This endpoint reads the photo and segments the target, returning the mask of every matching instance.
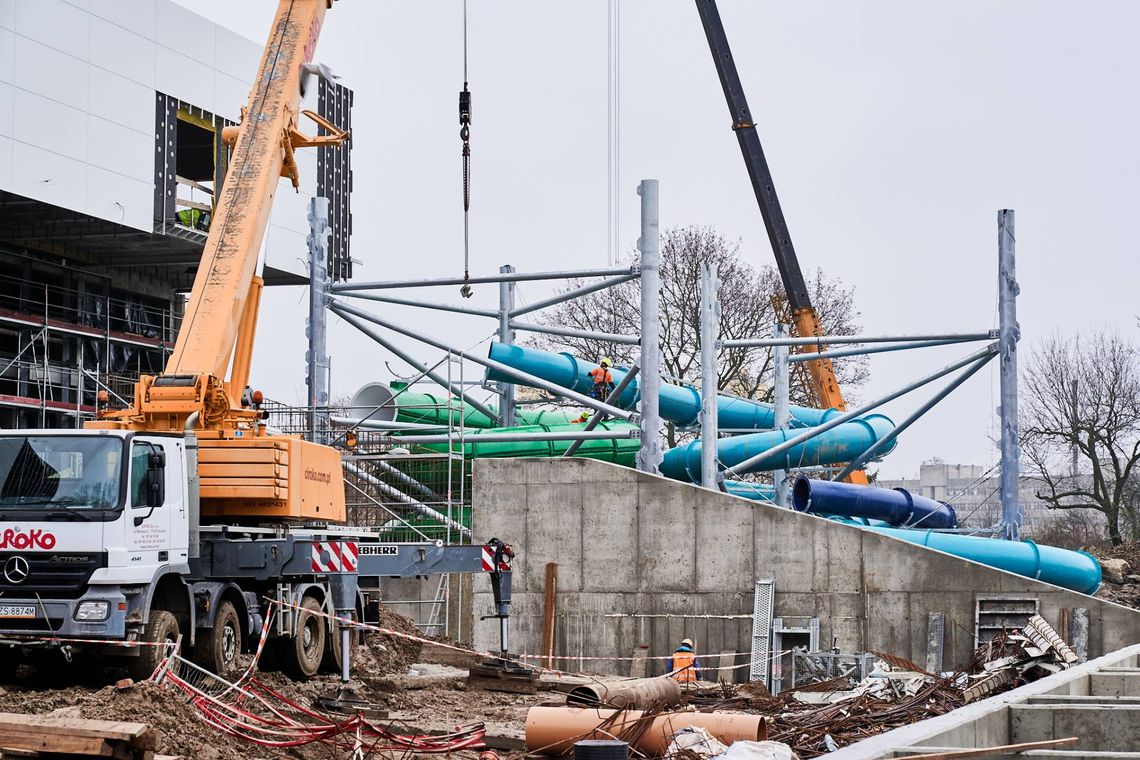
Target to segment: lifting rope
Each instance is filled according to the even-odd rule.
[[[463,1],[463,89],[459,95],[459,106],[460,136],[462,143],[462,166],[464,229],[464,282],[460,289],[461,296],[468,299],[474,294],[469,281],[469,219],[470,197],[470,145],[469,141],[471,116],[471,94],[468,88],[467,20],[467,0]]]

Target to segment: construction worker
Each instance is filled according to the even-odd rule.
[[[615,387],[610,369],[613,363],[611,358],[606,357],[602,357],[599,362],[600,366],[590,371],[589,374],[593,382],[591,393],[591,397],[604,402]]]
[[[573,420],[571,424],[582,424],[588,422],[591,416],[590,412],[588,410],[582,412],[579,417]]]
[[[668,675],[684,685],[697,682],[697,672],[701,666],[694,653],[694,645],[692,639],[686,638],[680,642],[668,664]]]
[[[210,226],[211,218],[211,212],[207,211],[201,211],[195,208],[182,209],[175,214],[178,223],[182,226],[203,231],[208,231]]]

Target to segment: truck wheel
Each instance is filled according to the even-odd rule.
[[[137,680],[148,680],[166,656],[170,648],[179,638],[180,630],[177,618],[170,612],[163,610],[152,610],[145,628],[138,657],[131,662],[129,669],[131,676]]]
[[[230,601],[221,601],[217,608],[214,625],[211,629],[199,631],[194,648],[194,658],[197,663],[211,672],[227,680],[231,680],[239,671],[239,658],[242,647],[243,632],[240,620],[236,610]]]
[[[282,648],[279,652],[283,669],[294,678],[305,680],[317,674],[320,668],[326,645],[326,621],[321,615],[322,609],[320,603],[312,597],[305,597],[300,606],[296,636],[281,642]]]
[[[321,672],[335,674],[341,674],[341,639],[340,624],[335,621],[328,621],[327,642],[321,666]],[[350,645],[355,658],[356,647],[362,642],[360,632],[355,629],[350,631]],[[354,610],[350,617],[354,621],[359,621],[359,616]]]

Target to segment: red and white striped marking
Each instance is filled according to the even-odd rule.
[[[482,570],[486,572],[490,572],[494,571],[494,548],[483,545],[481,555]],[[500,561],[500,570],[509,571],[510,567],[509,563],[505,561]]]
[[[359,549],[356,541],[313,542],[312,547],[311,564],[313,572],[355,572],[358,568]]]

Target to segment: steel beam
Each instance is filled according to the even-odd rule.
[[[1019,539],[1023,516],[1018,493],[1020,451],[1018,441],[1018,382],[1017,347],[1020,331],[1016,316],[1016,299],[1020,289],[1016,279],[1015,256],[1015,215],[1013,210],[1005,209],[998,212],[999,242],[999,317],[1000,443],[1001,457],[1000,488],[1003,538],[1015,541]]]
[[[499,318],[499,312],[487,309],[482,309],[435,302],[427,302],[417,299],[403,298],[367,292],[347,292],[342,294],[346,297],[357,298],[379,302],[443,311],[490,318]]]
[[[483,284],[510,281],[514,282],[601,277],[611,277],[637,274],[636,267],[585,270],[574,270],[528,273],[519,273],[463,278],[420,279],[396,281],[350,282],[331,285],[330,291],[336,293],[348,293],[354,291],[407,288],[472,284]]]
[[[534,324],[535,323],[510,321],[510,326],[514,329],[518,330],[587,339],[592,339],[626,345],[638,345],[641,337],[610,333],[604,333],[587,330]]]
[[[405,362],[444,388],[458,396],[477,410],[491,419],[496,419],[496,413],[455,384],[449,383],[448,379],[426,365],[420,362],[375,331],[351,313],[344,313],[335,308],[340,302],[330,300],[328,308],[350,324]],[[348,305],[341,304],[344,308]]]
[[[808,346],[877,343],[890,343],[936,341],[947,343],[957,343],[998,339],[998,331],[992,330],[978,333],[957,333],[921,335],[875,336],[868,335],[856,336],[831,336],[807,337],[734,339],[721,341],[720,348],[763,347],[773,347],[777,345],[794,346]],[[818,359],[819,355],[810,355],[809,359]]]
[[[774,394],[775,430],[782,430],[790,427],[790,379],[789,350],[787,346],[775,346],[774,351]],[[780,469],[772,472],[775,488],[775,503],[784,508],[790,507],[786,470]],[[789,331],[789,326],[785,324],[777,324],[775,328],[776,337],[785,337]]]
[[[717,398],[718,394],[717,341],[719,337],[719,326],[720,308],[718,291],[719,281],[715,263],[709,263],[701,270],[700,291],[701,394],[700,432],[702,444],[701,453],[701,485],[706,488],[717,489],[717,469],[716,442],[718,438],[718,413]]]
[[[488,443],[500,443],[546,441],[574,441],[607,440],[637,438],[640,434],[638,429],[632,428],[627,430],[613,431],[608,430],[518,433],[492,433],[470,434],[464,436],[447,434],[437,435],[419,435],[404,437],[397,439],[410,445],[425,444],[439,444],[456,442],[473,443],[483,442]]]
[[[499,321],[499,342],[506,345],[513,345],[514,333],[510,326],[510,321],[514,307],[515,295],[515,282],[504,280],[499,283],[499,310],[496,316]],[[513,425],[515,421],[515,385],[510,383],[499,383],[500,411],[499,421],[501,426],[506,427]],[[504,265],[499,268],[502,275],[509,275],[514,272],[514,267],[510,265]]]
[[[973,365],[969,367],[944,388],[895,427],[893,431],[879,440],[850,463],[840,472],[831,479],[835,481],[842,480],[854,471],[860,469],[876,455],[921,417],[984,366],[992,359],[992,355],[980,359]]]
[[[634,413],[609,405],[584,395],[557,385],[497,361],[456,348],[446,343],[393,323],[338,300],[334,300],[329,303],[329,308],[381,344],[386,344],[371,331],[361,328],[357,320],[348,317],[355,317],[415,339],[432,346],[486,367],[492,368],[502,374],[516,379],[524,384],[534,386],[597,410],[604,411],[612,416],[628,421],[635,417]],[[495,413],[488,413],[488,417],[495,418]]]
[[[521,316],[583,296],[621,284],[637,277],[637,274],[626,274],[583,286],[567,292],[512,310],[510,314],[511,318]]]
[[[640,364],[643,371],[640,383],[641,445],[637,458],[638,470],[652,474],[658,473],[662,457],[660,433],[662,422],[659,406],[661,374],[660,323],[659,305],[660,297],[659,259],[660,255],[659,209],[659,182],[654,179],[645,179],[639,184],[638,193],[641,199],[641,229],[638,245],[640,253],[641,305],[641,343]]]
[[[847,349],[830,350],[819,353],[803,353],[790,355],[788,361],[793,364],[826,358],[830,359],[887,352],[957,344],[960,341],[930,340],[899,343],[891,343],[859,347]]]
[[[996,343],[977,351],[962,359],[925,376],[860,408],[835,417],[821,425],[808,429],[803,433],[793,437],[724,471],[723,476],[738,475],[747,471],[756,463],[765,458],[777,455],[791,448],[815,437],[839,425],[857,418],[889,402],[960,368],[973,363],[984,357],[987,358],[997,351]]]

